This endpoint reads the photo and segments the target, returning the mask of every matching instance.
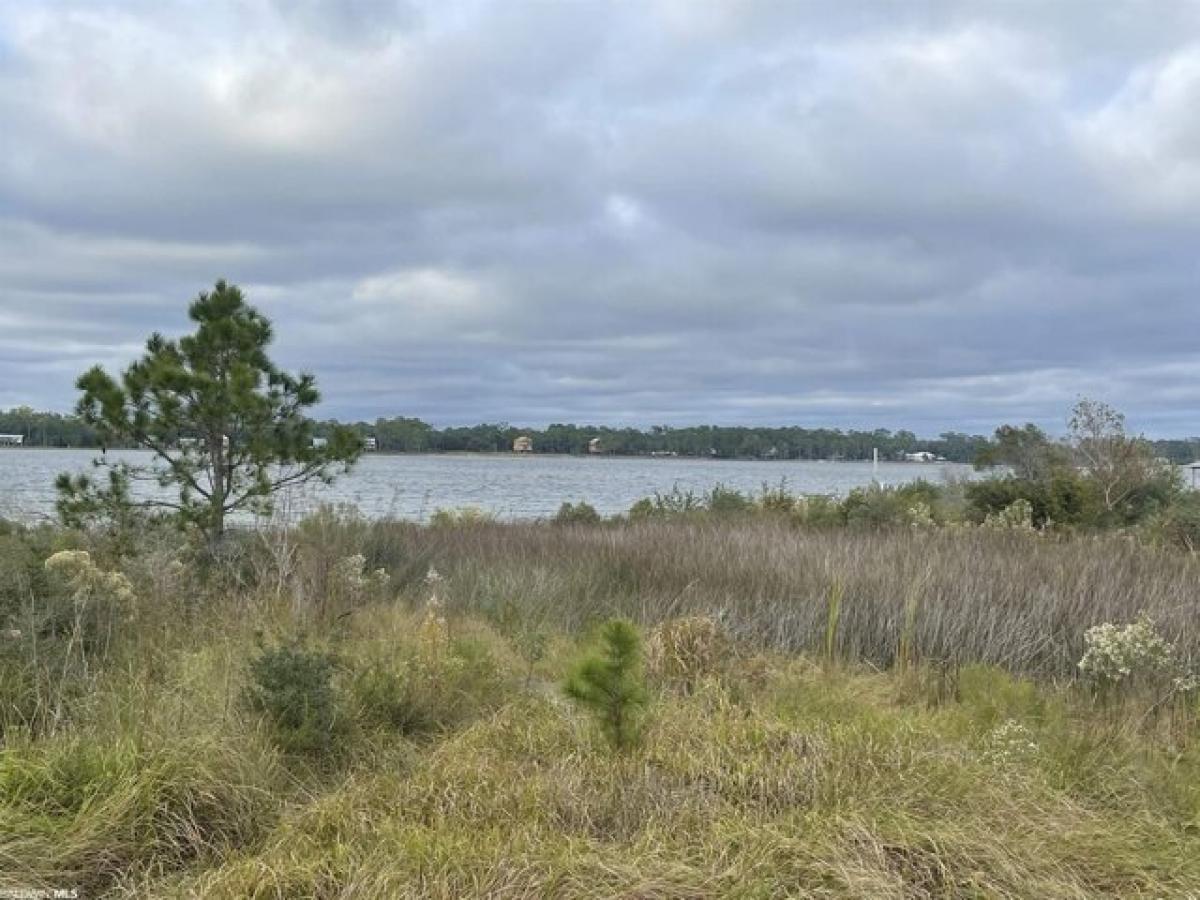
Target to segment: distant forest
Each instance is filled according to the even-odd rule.
[[[498,424],[437,428],[416,418],[400,417],[352,424],[365,437],[375,437],[378,451],[424,453],[474,452],[510,452],[515,438],[522,435],[532,438],[534,453],[587,454],[590,440],[599,438],[599,448],[604,454],[629,456],[667,454],[691,457],[815,460],[869,460],[877,447],[882,459],[901,459],[906,452],[927,451],[955,462],[972,462],[979,451],[988,446],[990,438],[947,431],[934,438],[921,438],[909,431],[866,431],[794,427],[655,426],[648,429],[553,424],[541,429]],[[0,433],[22,434],[29,445],[60,447],[98,447],[97,434],[75,416],[21,408],[0,411]],[[1150,441],[1157,454],[1179,464],[1200,459],[1200,437],[1184,439]],[[318,424],[318,435],[339,423],[332,420]]]

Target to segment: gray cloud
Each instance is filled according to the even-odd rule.
[[[722,422],[989,430],[1001,421],[1034,419],[1056,429],[1077,393],[1097,394],[1126,409],[1134,426],[1160,435],[1200,433],[1190,387],[1200,373],[1192,326],[1200,222],[1200,3],[1038,3],[788,4],[750,0],[536,3],[262,0],[211,2],[0,2],[0,404],[69,408],[74,374],[93,362],[122,366],[150,331],[183,329],[185,302],[219,275],[236,280],[276,320],[281,361],[317,373],[333,416],[418,415],[441,424],[479,421]]]

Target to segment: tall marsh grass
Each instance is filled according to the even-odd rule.
[[[1147,612],[1186,660],[1200,660],[1200,561],[1192,555],[1140,545],[1118,535],[1059,537],[1014,531],[977,529],[805,530],[765,516],[726,520],[650,520],[620,525],[556,528],[533,524],[477,524],[463,529],[425,529],[402,523],[374,523],[363,532],[369,565],[387,567],[399,585],[414,585],[431,564],[447,576],[443,599],[453,611],[493,617],[504,604],[516,604],[529,615],[571,632],[616,615],[646,624],[695,613],[717,617],[740,639],[767,649],[828,655],[890,668],[896,661],[978,662],[1045,677],[1072,675],[1083,651],[1085,629],[1104,622],[1128,622]]]
[[[216,559],[202,559],[173,531],[115,544],[101,535],[41,532],[0,536],[0,890],[78,889],[83,897],[583,897],[705,898],[723,896],[932,897],[1184,897],[1200,883],[1200,710],[1194,689],[1161,693],[1165,677],[1197,668],[1197,561],[1116,538],[1062,538],[1008,529],[820,529],[771,515],[657,516],[626,523],[366,522],[347,510],[326,510],[299,526],[233,535]],[[615,679],[636,706],[637,736],[616,752],[562,688],[614,617],[631,619],[630,641],[645,639],[645,677]],[[89,551],[86,584],[47,572],[44,561],[63,549]],[[1153,679],[1113,678],[1143,660],[1172,662]]]

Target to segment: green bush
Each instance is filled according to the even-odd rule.
[[[792,515],[795,522],[802,525],[819,528],[842,526],[846,524],[846,516],[843,504],[833,497],[822,495],[811,495],[800,498],[795,505]]]
[[[1144,524],[1143,535],[1152,543],[1174,546],[1191,551],[1200,550],[1200,492],[1189,492],[1181,495],[1168,507],[1149,517]]]
[[[765,513],[780,514],[791,514],[796,510],[798,505],[802,500],[788,491],[785,484],[782,480],[777,487],[772,487],[768,484],[764,483],[758,496],[757,501],[758,508]]]
[[[565,694],[596,717],[602,732],[612,746],[619,751],[627,750],[636,744],[640,737],[648,693],[644,682],[642,637],[636,626],[626,620],[611,620],[602,626],[600,633],[601,647],[580,660],[571,671],[564,685]]]
[[[583,500],[575,504],[568,502],[562,503],[553,520],[556,525],[590,525],[597,524],[603,520],[597,510],[591,505]]]
[[[1032,507],[1032,524],[1038,528],[1050,524],[1081,527],[1099,527],[1110,523],[1094,483],[1074,471],[1060,471],[1040,480],[1011,477],[986,479],[968,484],[964,489],[971,517],[979,522],[1002,512],[1018,500],[1028,501]]]
[[[652,518],[663,518],[703,512],[706,508],[705,499],[690,490],[684,491],[676,484],[669,493],[656,492],[651,498],[643,498],[631,506],[628,515],[629,519],[634,521]]]
[[[266,715],[274,726],[277,739],[283,749],[295,752],[318,752],[329,750],[336,722],[337,705],[333,682],[335,660],[330,654],[306,648],[301,643],[266,648],[249,663],[251,683],[247,689],[246,697],[250,707]]]
[[[465,507],[458,509],[437,509],[430,518],[429,523],[431,527],[442,528],[465,527],[484,525],[496,522],[496,517],[494,513],[475,507]]]
[[[853,489],[843,502],[842,506],[847,524],[873,528],[898,527],[908,526],[912,520],[911,510],[920,503],[929,508],[937,501],[938,492],[936,487],[926,482],[918,482],[900,487],[885,487],[875,486]]]
[[[1159,468],[1153,476],[1140,483],[1123,499],[1116,512],[1117,524],[1129,526],[1138,524],[1170,512],[1181,506],[1186,506],[1190,500],[1195,505],[1195,493],[1184,490],[1181,472],[1173,466]]]
[[[350,687],[358,720],[368,727],[386,728],[414,736],[448,730],[500,704],[506,693],[506,679],[490,650],[482,641],[469,638],[449,638],[444,632],[444,622],[436,617],[427,617],[420,630],[417,645],[388,658],[371,661],[355,674]]]
[[[706,505],[709,512],[719,515],[733,515],[744,514],[754,511],[755,505],[752,499],[739,491],[717,483],[711,490],[706,499]]]

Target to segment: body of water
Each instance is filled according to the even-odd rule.
[[[764,485],[777,486],[782,482],[793,493],[844,495],[853,488],[870,484],[873,474],[871,462],[746,461],[631,457],[516,456],[503,454],[423,455],[366,454],[353,471],[330,486],[309,486],[286,500],[290,512],[300,513],[322,502],[351,503],[370,516],[425,520],[437,508],[477,507],[511,520],[552,516],[563,501],[587,501],[604,514],[623,512],[637,499],[678,488],[702,493],[719,484],[756,494]],[[54,516],[54,478],[59,472],[89,472],[95,450],[21,448],[0,450],[0,518],[32,522]],[[933,482],[978,477],[968,464],[879,463],[878,481],[892,486],[922,478]],[[109,455],[138,462],[150,461],[150,454],[120,450]]]

